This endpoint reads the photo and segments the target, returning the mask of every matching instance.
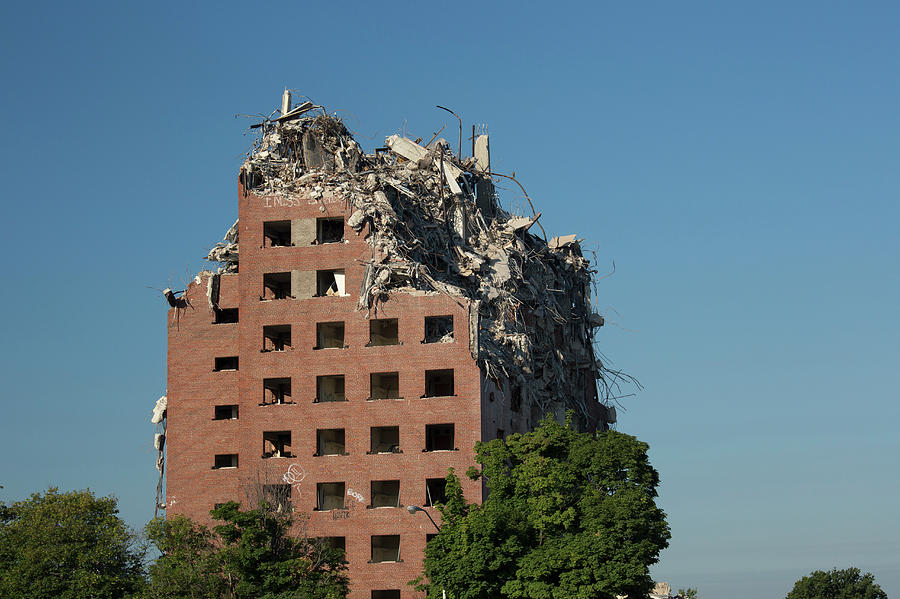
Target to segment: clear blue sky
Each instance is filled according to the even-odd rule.
[[[600,307],[608,316],[602,347],[618,366],[638,376],[647,389],[624,403],[619,428],[649,442],[674,538],[653,574],[678,586],[697,586],[705,599],[783,597],[796,579],[812,570],[853,565],[873,572],[890,596],[900,595],[900,393],[900,208],[900,6],[890,2],[775,2],[521,3],[226,3],[4,3],[0,16],[4,236],[2,370],[4,411],[0,426],[0,491],[7,502],[53,485],[117,494],[124,517],[138,527],[152,516],[155,478],[149,411],[165,390],[166,304],[155,288],[184,286],[237,215],[235,173],[251,140],[238,113],[269,113],[286,85],[340,113],[369,150],[398,129],[426,137],[445,124],[452,142],[455,123],[433,105],[450,106],[470,123],[488,124],[496,170],[515,171],[534,199],[549,234],[580,233],[606,270],[615,259],[617,273],[600,284]],[[506,189],[504,203],[522,204],[514,189]]]

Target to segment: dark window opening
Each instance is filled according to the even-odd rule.
[[[317,505],[316,509],[320,511],[325,511],[339,509],[345,509],[345,482],[333,482],[331,483],[317,483]]]
[[[214,370],[217,371],[238,370],[239,360],[237,356],[232,356],[228,357],[217,357],[214,361]]]
[[[317,432],[317,447],[316,456],[333,455],[345,455],[346,448],[345,443],[345,429],[319,429]]]
[[[336,348],[344,348],[345,326],[344,322],[324,322],[316,324],[316,329],[317,339],[315,349]]]
[[[369,507],[373,508],[386,507],[400,507],[399,497],[400,487],[400,480],[389,480],[385,481],[371,481],[371,503]]]
[[[401,599],[400,590],[394,589],[390,590],[373,590],[371,595],[371,599]]]
[[[262,489],[263,493],[263,501],[268,504],[269,508],[273,509],[278,513],[286,513],[292,511],[291,496],[291,484],[265,484]]]
[[[429,533],[427,534],[426,535],[426,544],[431,541],[431,540],[437,536],[437,533]]]
[[[263,233],[264,237],[263,242],[264,247],[282,247],[291,245],[291,221],[268,221],[263,223]]]
[[[400,399],[399,388],[399,373],[395,372],[387,373],[372,373],[370,376],[370,399],[376,400],[381,399]]]
[[[425,373],[425,397],[454,396],[454,371],[450,369],[442,370],[427,370]]]
[[[215,319],[213,324],[222,324],[235,323],[239,322],[239,313],[238,308],[228,308],[224,309],[215,309],[214,312]]]
[[[346,552],[346,537],[342,536],[331,536],[327,537],[320,537],[319,539],[322,543],[327,546],[336,549],[340,549]]]
[[[291,337],[291,325],[271,325],[263,327],[264,342],[263,345],[263,351],[283,351],[292,348]]]
[[[432,479],[426,479],[426,497],[425,506],[433,506],[439,503],[442,504],[446,503],[446,478],[434,478]]]
[[[488,398],[489,402],[494,402],[495,400],[495,396],[494,392],[489,392]]]
[[[263,282],[264,288],[263,299],[268,300],[277,299],[286,299],[291,297],[291,272],[280,272],[278,273],[267,273],[263,275]]]
[[[371,427],[371,439],[370,452],[374,454],[377,453],[401,453],[399,443],[399,426],[385,426],[383,427]]]
[[[238,466],[238,454],[216,454],[214,458],[214,469],[237,468]]]
[[[290,449],[291,445],[291,431],[267,431],[263,433],[263,458],[295,457],[291,453]]]
[[[520,412],[521,408],[522,399],[521,388],[515,385],[511,386],[511,410],[515,412]]]
[[[345,392],[345,379],[344,375],[317,376],[317,389],[316,402],[333,402],[346,401]]]
[[[371,540],[371,562],[400,562],[400,535],[372,535]]]
[[[263,405],[292,403],[291,382],[291,378],[270,378],[263,380]]]
[[[452,316],[434,316],[425,318],[425,336],[424,343],[452,342],[454,338],[453,327],[453,317]]]
[[[335,270],[323,270],[317,271],[317,296],[346,296],[346,284],[345,273],[343,269]]]
[[[374,319],[370,321],[370,333],[369,346],[378,346],[399,345],[398,328],[398,319]]]
[[[449,423],[447,424],[440,424],[426,425],[426,442],[425,451],[443,451],[455,449],[454,428],[454,424]]]
[[[343,219],[327,218],[319,218],[317,221],[317,243],[321,244],[341,242],[344,237],[344,223]]]
[[[504,429],[497,428],[496,437],[498,439],[502,439],[505,437],[505,433]]]
[[[218,405],[214,407],[214,420],[225,420],[238,419],[238,405]]]

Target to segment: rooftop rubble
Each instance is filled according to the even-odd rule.
[[[583,255],[575,234],[548,240],[531,232],[541,215],[532,209],[532,216],[510,215],[499,203],[493,184],[497,177],[514,180],[531,206],[531,200],[515,178],[491,172],[488,136],[475,137],[472,157],[455,156],[444,139],[434,139],[422,146],[418,141],[392,134],[373,154],[365,154],[340,119],[308,101],[293,108],[287,91],[280,110],[253,127],[260,133],[239,172],[244,192],[264,196],[305,194],[314,199],[332,194],[345,200],[351,213],[347,222],[358,234],[369,224],[366,240],[373,250],[360,290],[358,308],[370,314],[392,292],[434,291],[469,301],[473,356],[487,375],[509,394],[508,382],[519,387],[523,402],[538,417],[551,410],[571,409],[588,421],[588,407],[577,390],[585,388],[588,380],[596,380],[605,421],[615,422],[613,402],[621,384],[634,379],[601,363],[594,348],[594,335],[605,320],[591,309],[592,278],[596,273]],[[237,222],[208,255],[209,260],[223,263],[218,272],[234,272],[238,266]]]

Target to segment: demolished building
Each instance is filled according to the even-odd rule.
[[[595,348],[595,334],[604,321],[591,305],[594,272],[575,235],[547,239],[530,198],[514,178],[491,171],[488,136],[473,134],[472,156],[455,155],[444,139],[414,140],[394,134],[372,153],[365,153],[339,118],[308,101],[294,107],[287,91],[280,109],[254,127],[259,135],[238,175],[239,219],[208,255],[217,270],[201,272],[181,295],[166,289],[170,306],[167,398],[153,417],[160,427],[156,447],[167,454],[166,486],[159,500],[170,514],[181,513],[203,521],[214,504],[256,495],[308,514],[308,534],[327,538],[346,550],[354,597],[395,598],[416,596],[405,583],[418,575],[431,524],[398,507],[421,506],[436,518],[448,466],[462,472],[472,464],[474,443],[532,429],[546,413],[562,420],[570,410],[581,430],[602,430],[615,420],[614,395],[625,375],[607,368]],[[509,214],[501,205],[494,187],[498,180],[512,180],[532,208],[530,215]],[[466,496],[477,501],[482,497],[481,483],[463,480]]]

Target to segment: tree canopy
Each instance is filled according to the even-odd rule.
[[[214,527],[214,532],[180,515],[166,520],[154,520],[147,527],[148,535],[163,555],[149,568],[150,580],[148,595],[154,599],[219,599],[337,599],[346,597],[349,588],[343,551],[318,540],[288,534],[294,521],[285,514],[272,511],[264,505],[256,509],[242,510],[240,504],[231,501],[211,511],[212,516],[223,523]]]
[[[850,568],[839,570],[835,568],[830,571],[815,571],[797,581],[792,589],[787,595],[786,599],[887,599],[887,595],[874,580],[872,573],[861,574],[859,568]]]
[[[28,499],[8,505],[0,503],[0,597],[25,597],[36,599],[118,598],[139,590],[143,585],[143,550],[136,544],[136,537],[118,516],[117,501],[112,497],[96,497],[90,490],[61,493],[54,487],[43,494],[35,493]]]
[[[470,476],[483,478],[489,491],[483,505],[467,504],[454,471],[447,476],[447,503],[440,507],[444,522],[439,534],[427,544],[424,566],[428,598],[441,597],[442,589],[455,599],[473,599],[487,596],[537,599],[612,598],[618,595],[645,596],[654,585],[648,571],[671,536],[663,512],[655,503],[658,474],[647,458],[648,445],[631,436],[613,431],[594,434],[576,432],[569,421],[564,426],[547,416],[535,431],[476,444],[475,451],[480,470],[471,469]]]

